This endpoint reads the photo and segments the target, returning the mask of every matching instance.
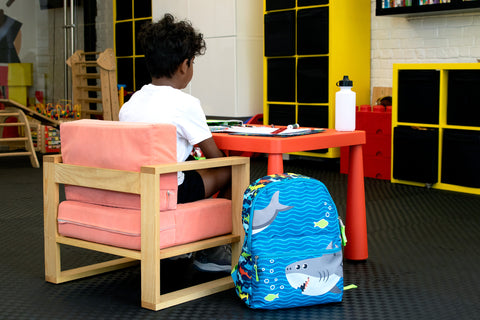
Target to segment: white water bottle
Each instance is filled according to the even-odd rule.
[[[353,83],[346,74],[342,80],[338,81],[336,85],[340,87],[340,91],[336,92],[335,101],[335,129],[338,131],[355,131],[356,104],[356,93],[351,90]]]

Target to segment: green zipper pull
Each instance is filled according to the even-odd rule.
[[[259,282],[258,272],[257,263],[258,256],[255,256],[255,260],[254,267],[255,271],[256,281]]]
[[[340,227],[342,243],[343,246],[346,246],[347,240],[345,230],[345,226],[341,218],[339,216]]]

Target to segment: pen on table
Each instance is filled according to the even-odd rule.
[[[285,126],[284,128],[280,128],[272,132],[272,134],[278,134],[286,130],[287,129]]]

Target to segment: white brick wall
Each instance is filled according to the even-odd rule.
[[[388,16],[375,16],[375,0],[372,0],[371,43],[372,47],[371,82],[371,87],[382,86],[392,86],[392,69],[394,63],[444,63],[467,62],[477,62],[477,58],[480,59],[480,11],[459,14],[455,13],[428,15],[420,15],[404,17]]]

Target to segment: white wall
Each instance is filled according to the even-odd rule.
[[[371,45],[372,49],[371,60],[371,86],[392,86],[392,73],[393,63],[443,63],[476,62],[480,55],[480,10],[468,13],[455,13],[428,15],[421,15],[405,17],[385,16],[375,16],[375,0],[372,1]]]
[[[200,99],[204,111],[207,116],[236,117],[247,117],[263,112],[263,0],[152,0],[152,13],[154,22],[163,17],[164,13],[171,13],[179,19],[188,19],[196,29],[203,33],[207,48],[206,54],[196,58],[193,80],[185,90]]]

